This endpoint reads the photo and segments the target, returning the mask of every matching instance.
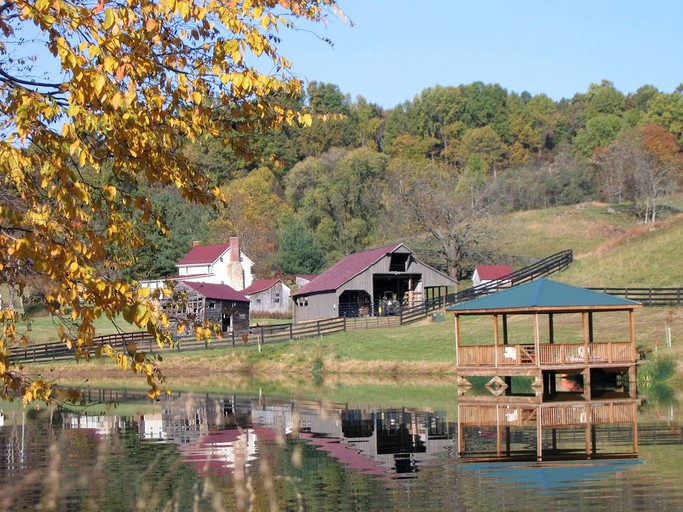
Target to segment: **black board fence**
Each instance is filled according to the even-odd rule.
[[[346,318],[334,318],[295,325],[289,324],[254,326],[247,330],[235,331],[224,334],[223,337],[209,340],[188,335],[176,338],[172,347],[159,347],[152,336],[145,332],[122,333],[95,337],[93,341],[92,356],[96,354],[97,349],[107,344],[118,351],[144,351],[152,353],[220,348],[283,342],[306,338],[319,337],[339,332],[343,332],[347,329]],[[74,350],[68,349],[63,342],[59,341],[10,348],[9,352],[10,362],[47,363],[63,360],[73,359],[75,355]]]
[[[621,297],[639,302],[646,306],[683,306],[683,288],[638,288],[626,287],[622,288],[610,287],[604,287],[602,288],[588,288],[588,289],[599,292]]]
[[[494,293],[503,289],[536,279],[547,276],[565,269],[569,267],[573,261],[573,250],[564,250],[540,260],[499,279],[495,280],[451,294],[446,297],[448,304],[454,304],[468,301],[480,296]]]

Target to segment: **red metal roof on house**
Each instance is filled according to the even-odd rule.
[[[251,285],[242,291],[243,295],[248,295],[261,292],[269,289],[282,280],[274,278],[272,279],[266,279],[258,280],[254,281]]]
[[[250,302],[250,299],[245,296],[228,285],[196,282],[190,282],[188,281],[183,283],[209,299],[234,301],[241,302]]]
[[[475,271],[478,273],[480,280],[494,280],[502,278],[507,276],[513,272],[511,265],[481,265],[475,267]]]
[[[309,294],[335,290],[350,279],[364,271],[387,255],[396,251],[399,247],[403,247],[403,243],[394,243],[394,244],[363,252],[352,254],[344,258],[298,290],[293,296]]]
[[[194,247],[178,262],[177,266],[191,265],[212,264],[223,254],[230,249],[230,244],[215,244],[213,245],[201,245]]]

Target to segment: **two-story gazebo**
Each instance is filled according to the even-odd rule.
[[[515,376],[534,376],[534,385],[543,387],[543,397],[550,398],[564,391],[582,395],[584,399],[590,400],[593,395],[616,390],[627,396],[635,397],[635,373],[637,356],[635,343],[634,310],[642,304],[633,301],[542,278],[447,308],[455,317],[456,367],[465,385],[472,376],[491,376],[489,384],[501,393],[510,394],[511,378]],[[470,326],[472,335],[467,339],[463,336],[465,317],[476,317],[489,316],[492,320],[492,334],[483,334],[481,321],[473,321]],[[571,385],[563,388],[563,381],[570,381]]]

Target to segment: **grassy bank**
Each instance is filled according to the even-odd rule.
[[[445,322],[424,321],[416,324],[395,328],[364,330],[262,346],[260,350],[255,346],[210,349],[190,352],[167,352],[163,357],[162,367],[167,374],[180,378],[243,374],[266,377],[276,381],[279,376],[303,376],[307,378],[314,374],[329,376],[342,375],[379,377],[406,376],[413,378],[453,378],[455,374],[453,319],[448,315]],[[636,311],[636,338],[639,349],[665,351],[679,360],[683,360],[683,309],[677,308],[643,308]],[[115,379],[128,376],[115,369],[109,361],[96,361],[88,363],[57,365],[53,370],[63,375],[92,376],[92,372]],[[623,338],[628,334],[625,315],[596,316],[596,329],[605,333],[615,333]],[[463,335],[475,339],[489,339],[492,335],[491,318],[470,319],[463,326]],[[665,330],[667,326],[672,329],[672,348],[665,347]],[[516,327],[511,321],[510,330]],[[558,333],[562,327],[558,322]],[[42,371],[51,371],[44,367]]]

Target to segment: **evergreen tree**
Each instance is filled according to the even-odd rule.
[[[293,219],[284,226],[280,233],[279,240],[279,249],[277,259],[277,264],[284,273],[289,274],[313,274],[317,273],[323,269],[325,265],[325,256],[321,245],[314,232],[307,228],[303,222],[297,219]]]

